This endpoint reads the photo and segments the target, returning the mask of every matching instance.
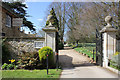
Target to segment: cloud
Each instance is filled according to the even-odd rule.
[[[36,19],[39,21],[43,21],[43,19]]]

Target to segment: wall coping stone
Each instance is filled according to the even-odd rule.
[[[43,37],[8,37],[10,38],[6,38],[9,39],[46,39]],[[1,38],[4,39],[5,39],[5,37]]]
[[[110,27],[105,27],[100,31],[101,33],[108,32],[117,32],[118,30],[114,28]]]
[[[41,29],[44,31],[48,31],[53,32],[51,31],[56,32],[59,30],[52,26],[48,26]]]

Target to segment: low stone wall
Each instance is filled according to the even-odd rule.
[[[14,58],[15,56],[16,55],[17,55],[28,52],[30,53],[38,51],[40,48],[35,48],[35,44],[34,43],[35,41],[39,41],[44,42],[45,39],[44,38],[36,37],[34,38],[10,38],[6,39],[6,41],[8,45],[9,50],[10,50],[12,55],[14,54],[14,56],[12,56]]]

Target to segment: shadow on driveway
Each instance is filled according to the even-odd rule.
[[[85,62],[87,63],[79,63],[73,64],[72,62],[73,58],[69,56],[65,55],[59,55],[59,60],[62,67],[62,69],[67,69],[65,68],[70,69],[76,67],[84,67],[82,66],[86,67],[91,66],[95,66],[95,64],[89,63]]]
[[[64,50],[71,50],[73,48],[71,47],[64,47],[63,51]]]
[[[63,68],[70,68],[68,69],[73,68],[73,66],[72,62],[73,58],[69,56],[65,55],[59,55],[59,60],[62,67]]]

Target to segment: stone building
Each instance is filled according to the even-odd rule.
[[[22,17],[21,19],[18,15],[17,16],[13,10],[11,10],[11,8],[9,6],[4,3],[3,2],[1,6],[0,4],[0,8],[2,9],[2,31],[1,35],[4,39],[4,37],[10,38],[21,37],[28,37],[29,35],[30,34],[25,34],[24,31],[20,31],[21,25],[22,27],[22,21],[23,23]]]

